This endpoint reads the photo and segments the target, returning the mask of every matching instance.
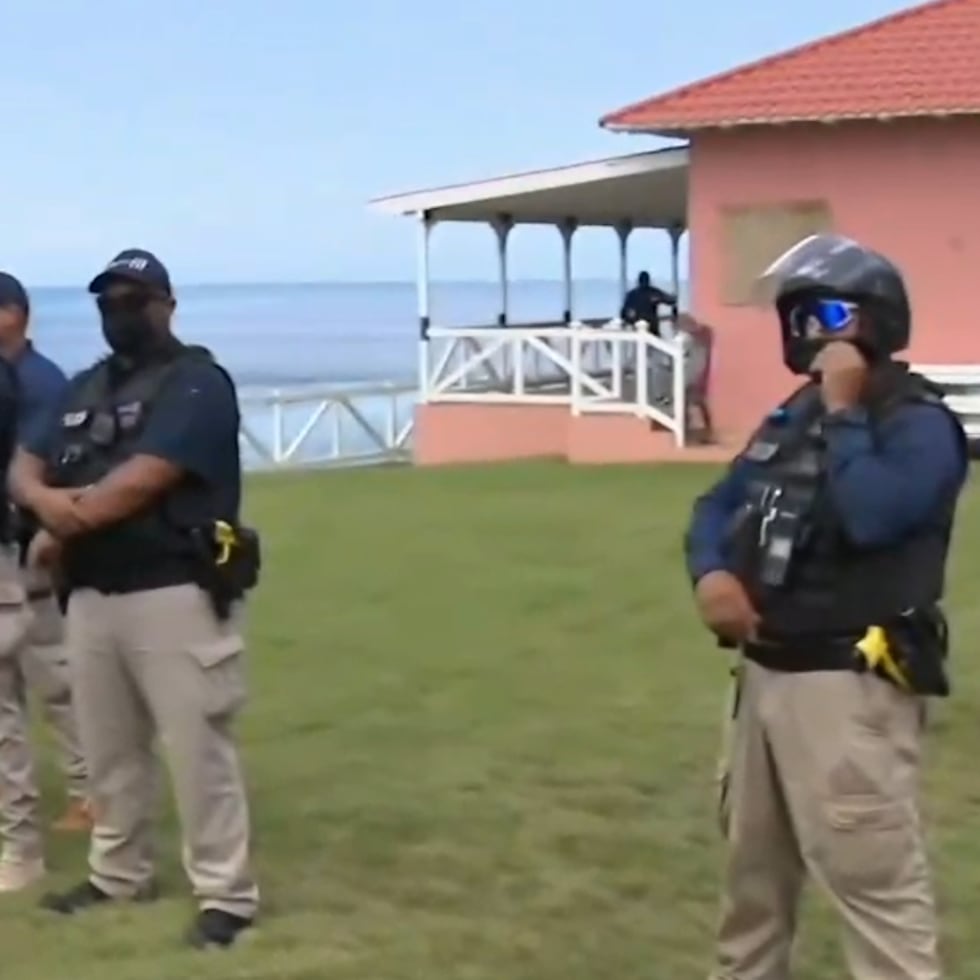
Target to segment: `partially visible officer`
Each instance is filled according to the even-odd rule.
[[[26,441],[14,463],[11,484],[19,501],[36,513],[44,528],[32,543],[31,560],[43,565],[57,560],[70,593],[67,622],[80,731],[89,770],[94,816],[89,878],[68,892],[45,897],[43,906],[64,915],[114,900],[153,898],[151,827],[155,806],[154,735],[158,733],[168,756],[184,838],[183,860],[200,908],[188,937],[195,946],[228,946],[254,921],[259,893],[250,870],[250,823],[245,788],[231,727],[246,698],[240,599],[258,576],[258,539],[238,526],[241,486],[238,403],[233,382],[205,350],[183,345],[170,331],[175,303],[167,270],[152,253],[132,248],[119,254],[91,283],[111,354],[74,378],[52,424]]]
[[[87,804],[86,769],[80,746],[71,700],[70,681],[64,646],[64,630],[61,612],[49,576],[25,570],[34,619],[31,635],[31,644],[23,671],[28,684],[40,698],[46,718],[53,730],[62,759],[69,797],[68,808],[55,825],[55,829],[69,831],[89,831],[91,824]],[[21,283],[10,274],[0,273],[0,354],[14,366],[18,380],[18,439],[22,440],[47,423],[53,407],[59,402],[67,386],[67,379],[59,366],[37,350],[27,335],[30,318],[29,295]],[[29,514],[18,513],[18,535],[22,549],[22,566],[34,524]]]
[[[73,715],[69,672],[65,654],[62,616],[50,577],[24,568],[31,527],[29,515],[12,512],[9,500],[3,500],[7,545],[18,549],[29,609],[29,630],[23,644],[0,662],[0,782],[4,786],[1,809],[9,832],[0,861],[0,892],[17,891],[31,884],[44,873],[43,849],[39,818],[39,793],[28,733],[26,690],[28,686],[39,695],[45,714],[57,737],[68,782],[69,805],[55,829],[84,831],[89,829],[86,796],[86,772]],[[12,275],[0,271],[0,353],[7,368],[12,365],[17,388],[16,423],[18,437],[36,427],[62,395],[67,382],[59,367],[36,351],[26,336],[30,311],[29,297],[23,285]]]
[[[808,873],[829,895],[844,921],[846,957],[855,980],[940,980],[936,913],[917,800],[924,697],[948,695],[946,624],[939,606],[956,504],[967,473],[966,436],[937,389],[891,356],[908,345],[911,316],[903,277],[890,260],[856,242],[832,234],[805,238],[776,261],[760,279],[758,297],[775,301],[788,369],[808,380],[766,418],[722,479],[696,502],[686,538],[687,563],[701,617],[723,646],[740,648],[728,762],[722,785],[722,820],[729,848],[715,980],[784,980],[788,977],[800,890]]]

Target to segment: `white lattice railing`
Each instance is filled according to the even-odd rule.
[[[577,413],[605,412],[613,414],[627,411],[656,423],[673,432],[677,446],[685,445],[686,425],[686,396],[685,343],[682,334],[676,339],[666,340],[644,331],[616,329],[601,331],[602,337],[583,332],[575,339],[582,365],[587,362],[590,348],[593,344],[601,344],[611,349],[611,360],[618,368],[608,379],[594,378],[586,385],[586,370],[577,370],[574,376],[580,382],[573,387],[572,410]]]
[[[628,413],[654,421],[673,432],[680,446],[684,440],[684,349],[682,339],[664,340],[642,329],[626,329],[615,320],[606,325],[578,322],[567,325],[533,325],[514,327],[433,328],[420,346],[421,399],[427,402],[450,402],[567,404],[574,413]]]
[[[381,382],[376,384],[319,386],[289,391],[242,392],[240,399],[243,419],[240,434],[245,465],[250,469],[295,468],[307,466],[348,466],[407,461],[410,457],[410,443],[413,427],[413,412],[419,390],[413,383]]]

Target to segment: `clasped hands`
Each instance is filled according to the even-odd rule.
[[[76,506],[76,502],[85,492],[87,488],[46,488],[31,501],[33,511],[43,528],[32,539],[27,552],[27,563],[32,567],[52,568],[59,560],[62,544],[62,539],[86,531],[87,526]]]

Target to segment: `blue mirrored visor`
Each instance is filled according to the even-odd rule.
[[[843,300],[824,298],[813,298],[800,303],[790,311],[789,321],[794,333],[805,336],[812,321],[816,321],[820,329],[828,333],[834,333],[844,330],[853,323],[857,310],[857,304]]]

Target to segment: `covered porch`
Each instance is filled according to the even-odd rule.
[[[683,448],[687,441],[683,336],[674,334],[669,316],[653,331],[648,323],[624,324],[617,308],[601,319],[582,319],[576,313],[573,259],[576,232],[584,228],[606,228],[619,255],[619,306],[627,294],[631,236],[637,229],[662,229],[670,244],[670,287],[675,298],[681,291],[681,245],[687,229],[688,148],[676,147],[385,197],[370,202],[375,211],[412,217],[416,225],[420,411],[416,432],[416,454],[420,461],[466,458],[503,458],[516,455],[574,455],[572,432],[591,432],[583,455],[594,456],[613,429],[611,416],[619,416],[619,431],[630,431],[634,445],[623,451],[627,457],[643,456],[655,444]],[[500,307],[495,323],[465,326],[432,322],[430,240],[434,227],[447,221],[485,224],[495,238]],[[563,305],[551,322],[516,323],[510,309],[509,239],[518,225],[552,226],[562,253]],[[598,415],[607,417],[606,425],[596,425]]]
[[[420,333],[423,337],[430,327],[429,296],[430,276],[429,243],[431,231],[440,221],[485,224],[496,237],[500,291],[500,309],[496,326],[511,324],[508,306],[508,239],[515,225],[542,225],[554,227],[560,236],[563,258],[565,308],[559,322],[574,322],[574,288],[572,264],[575,231],[589,226],[611,229],[618,240],[621,299],[626,293],[631,232],[641,229],[663,229],[671,241],[671,283],[675,296],[680,286],[680,242],[686,231],[689,152],[684,146],[539,170],[479,181],[382,197],[369,202],[373,209],[386,214],[413,216],[418,228],[418,296]]]

